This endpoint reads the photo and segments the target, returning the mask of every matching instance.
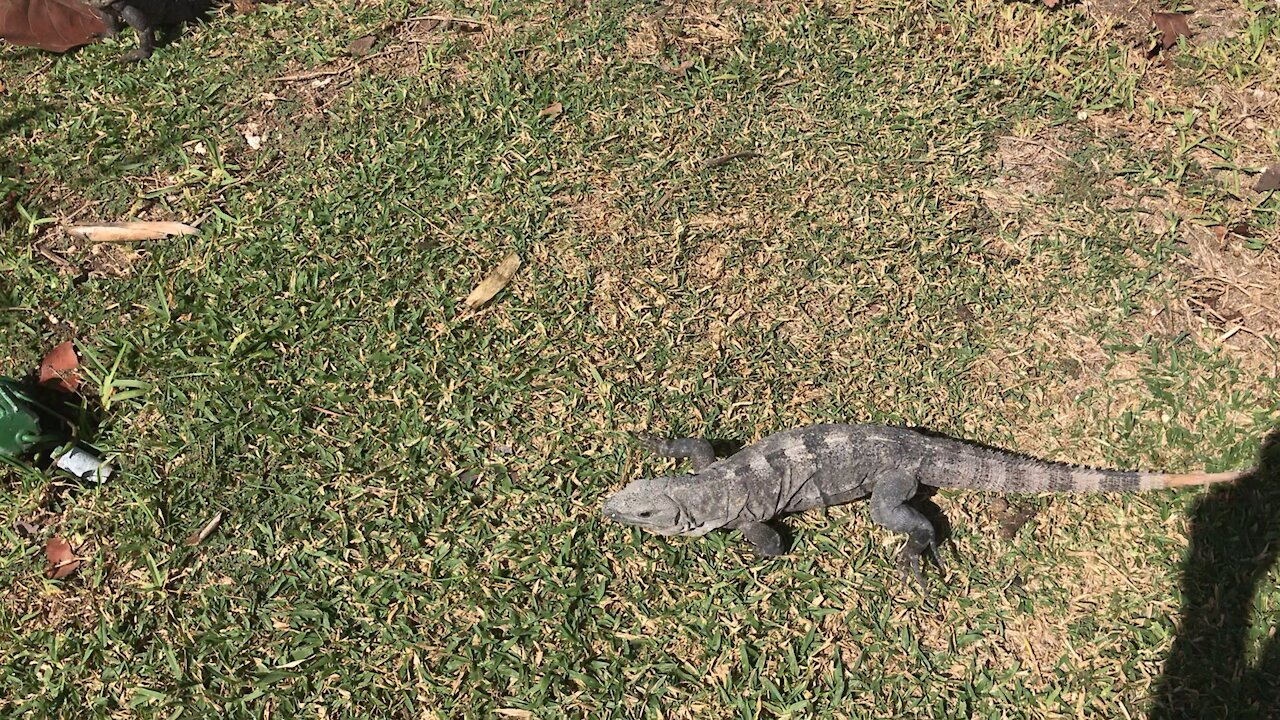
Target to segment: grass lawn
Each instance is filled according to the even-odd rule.
[[[24,376],[56,342],[76,338],[101,424],[96,442],[119,457],[120,475],[102,488],[52,491],[48,475],[0,468],[0,713],[7,717],[1265,717],[1280,704],[1280,473],[1273,464],[1235,488],[1107,497],[1008,497],[945,490],[931,498],[948,520],[950,573],[929,602],[899,584],[892,560],[900,539],[874,526],[861,503],[796,518],[791,554],[764,562],[732,535],[664,539],[603,521],[600,501],[632,477],[671,470],[627,441],[628,429],[749,441],[803,423],[835,421],[913,424],[1050,459],[1176,471],[1251,467],[1280,412],[1280,193],[1254,191],[1263,167],[1280,164],[1280,17],[1272,0],[1175,5],[964,1],[862,4],[738,0],[439,3],[318,0],[219,11],[135,67],[115,62],[137,42],[133,33],[65,55],[0,48],[0,375]],[[197,222],[201,234],[125,245],[73,240],[63,224],[128,219]],[[463,298],[511,251],[524,260],[511,285],[480,311],[462,312]],[[1192,37],[1151,58],[1150,10],[1192,10]],[[45,539],[65,536],[88,561],[69,579],[43,577]],[[219,511],[226,519],[200,546],[183,542]]]

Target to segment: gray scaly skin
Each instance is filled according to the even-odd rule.
[[[780,515],[842,504],[869,496],[873,521],[908,538],[898,560],[905,581],[908,571],[924,588],[919,559],[927,550],[942,569],[934,528],[925,516],[907,503],[922,485],[1009,493],[1130,492],[1232,481],[1246,472],[1167,474],[1098,469],[1037,460],[912,429],[882,426],[829,424],[789,430],[765,438],[718,462],[709,441],[697,438],[665,439],[637,433],[636,438],[652,452],[665,457],[692,459],[695,474],[636,480],[607,499],[602,510],[607,518],[664,535],[700,536],[717,529],[738,529],[760,554],[773,557],[785,551],[780,534],[767,523]]]
[[[139,37],[139,49],[124,55],[124,61],[135,61],[150,58],[156,46],[156,30],[161,27],[174,26],[197,19],[206,13],[212,4],[211,0],[86,0],[89,5],[99,10],[110,35],[115,36],[127,25],[134,28]]]

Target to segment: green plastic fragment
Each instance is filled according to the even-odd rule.
[[[0,377],[0,453],[16,459],[30,451],[43,439],[40,429],[39,420],[25,399],[25,395],[15,383],[7,378]]]

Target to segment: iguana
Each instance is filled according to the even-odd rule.
[[[738,529],[760,555],[775,556],[784,553],[782,536],[767,522],[780,515],[842,504],[869,496],[873,522],[908,537],[898,559],[904,581],[908,572],[925,588],[919,558],[927,551],[942,570],[934,528],[925,516],[909,504],[920,485],[1016,493],[1129,492],[1226,482],[1245,476],[1247,472],[1167,474],[1099,469],[1033,459],[915,429],[885,426],[825,424],[794,429],[771,435],[718,462],[710,442],[697,438],[664,439],[645,433],[633,433],[640,443],[659,456],[692,460],[694,474],[636,480],[608,498],[603,507],[604,517],[663,535],[701,536],[715,529]]]
[[[156,30],[161,27],[174,26],[201,18],[210,8],[213,0],[86,0],[87,4],[99,10],[110,35],[115,36],[127,25],[134,28],[139,38],[139,48],[123,56],[126,61],[136,61],[149,58],[156,47]]]

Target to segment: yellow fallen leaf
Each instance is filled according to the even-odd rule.
[[[126,242],[143,240],[160,239],[176,235],[198,234],[198,230],[192,226],[177,222],[123,222],[94,225],[77,225],[68,227],[68,232],[73,236],[94,242]]]
[[[474,310],[487,302],[506,286],[510,283],[522,262],[520,256],[513,252],[506,257],[469,295],[464,302],[464,310]]]

